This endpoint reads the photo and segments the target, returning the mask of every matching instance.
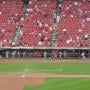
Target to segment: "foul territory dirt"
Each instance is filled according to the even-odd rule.
[[[23,90],[24,86],[27,85],[39,85],[43,83],[44,82],[44,78],[42,77],[25,77],[25,75],[23,74],[19,75],[21,74],[17,75],[19,74],[0,74],[0,90]]]

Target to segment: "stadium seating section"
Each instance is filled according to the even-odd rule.
[[[22,4],[21,3],[23,2],[20,2],[16,3],[16,1],[11,1],[13,0],[9,1],[5,1],[3,0],[2,4],[1,2],[0,5],[0,47],[5,46],[3,47],[7,47],[11,46],[12,40],[14,36],[15,32],[16,24],[17,21],[20,16],[21,14],[22,16],[22,11],[21,7],[22,9]]]
[[[88,47],[88,36],[90,29],[90,3],[85,0],[65,0],[62,5],[62,8],[60,14],[60,22],[57,28],[57,38],[56,43],[55,43],[57,47],[76,47],[80,46],[84,47]],[[27,11],[25,19],[22,19],[21,21],[23,29],[22,28],[22,33],[16,43],[17,46],[38,47],[49,47],[51,40],[52,28],[54,20],[53,17],[55,10],[56,6],[56,2],[53,0],[30,0],[27,9]],[[15,34],[16,27],[16,23],[17,23],[21,15],[23,15],[22,6],[22,0],[10,0],[12,1],[6,0],[8,1],[3,1],[3,3],[0,3],[0,47],[4,46],[6,47],[10,47]]]

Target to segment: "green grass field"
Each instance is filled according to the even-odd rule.
[[[3,72],[24,72],[28,73],[31,72],[35,73],[33,72],[38,73],[36,72],[40,73],[38,72],[43,73],[51,73],[66,74],[89,74],[90,76],[90,64],[79,64],[81,63],[77,64],[62,64],[58,63],[60,64],[56,63],[58,64],[54,63],[37,63],[33,62],[35,63],[25,63],[19,64],[21,63],[17,64],[19,63],[0,63],[0,70],[1,74]],[[43,85],[37,86],[27,86],[27,84],[24,88],[24,90],[83,90],[87,89],[85,90],[90,90],[90,78],[47,78],[45,82],[46,83],[41,84]]]
[[[90,79],[87,79],[83,78],[85,79],[77,78],[51,78],[47,79],[45,83],[39,86],[25,86],[24,90],[90,90]]]
[[[23,64],[11,63],[1,63],[0,66],[0,72],[40,72],[44,73],[42,72],[48,73],[52,73],[67,74],[90,74],[90,64],[63,64],[49,63],[45,63],[47,64],[43,63],[28,63],[30,64],[26,63],[28,64],[22,63]]]

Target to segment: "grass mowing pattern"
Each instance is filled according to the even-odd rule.
[[[85,79],[81,78],[49,78],[45,81],[46,82],[39,86],[25,86],[23,90],[90,90],[90,79],[83,78]]]
[[[30,63],[26,64],[24,63],[20,64],[14,63],[0,63],[0,72],[33,72],[37,73],[35,72],[48,73],[53,73],[68,74],[90,74],[90,64],[57,64],[53,63],[55,64],[48,63],[44,64],[46,63]]]

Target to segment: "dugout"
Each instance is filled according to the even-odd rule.
[[[4,47],[0,48],[0,58],[44,58],[45,57],[44,53],[46,52],[46,57],[49,58],[59,58],[66,59],[70,58],[68,59],[72,58],[70,59],[75,58],[75,59],[78,58],[82,58],[83,54],[84,56],[84,57],[89,59],[90,57],[90,49],[88,48],[70,48],[72,47],[68,48],[64,48],[56,47],[58,48],[54,47],[47,47],[49,48],[45,47]]]

